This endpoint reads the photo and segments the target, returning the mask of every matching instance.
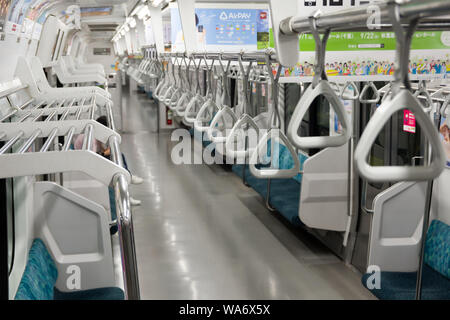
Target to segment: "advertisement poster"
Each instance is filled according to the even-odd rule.
[[[42,14],[41,12],[41,14],[37,20],[37,23],[41,25],[43,25],[49,13],[46,9]]]
[[[416,122],[415,115],[409,110],[405,109],[404,111],[403,109],[403,131],[411,133],[416,133]]]
[[[21,4],[22,4],[23,0],[12,0],[11,3],[10,8],[7,19],[6,18],[5,28],[5,32],[9,34],[15,34],[19,32],[20,31],[16,21],[18,20],[19,13]]]
[[[0,32],[4,32],[5,26],[6,21],[9,9],[11,4],[11,0],[0,0]]]
[[[332,32],[327,44],[326,63],[326,72],[328,76],[346,77],[350,76],[352,81],[358,81],[367,80],[367,76],[373,76],[372,81],[390,81],[394,71],[396,40],[394,32],[389,32],[373,30],[363,32]],[[410,67],[411,79],[425,78],[429,79],[446,77],[450,72],[450,31],[419,31],[414,34],[411,50],[411,62]],[[315,42],[312,34],[301,34],[299,41],[299,61],[295,67],[283,69],[283,77],[311,77],[315,74],[313,69],[315,57]],[[363,4],[361,0],[321,1],[308,1],[299,0],[299,11],[306,17],[311,13],[319,9],[323,12],[327,12],[359,6]],[[270,46],[274,47],[272,30],[270,30]]]
[[[196,21],[198,50],[221,51],[237,51],[244,50],[253,51],[268,48],[269,42],[269,11],[261,9],[232,9],[210,8],[196,8]],[[172,8],[171,14],[172,36],[172,41],[173,51],[184,51],[184,41],[178,8]]]
[[[31,10],[28,16],[29,19],[34,21],[33,27],[32,30],[32,39],[37,40],[39,40],[42,29],[42,26],[45,21],[46,15],[47,17],[46,11],[43,11],[50,6],[50,2],[49,0],[45,0],[43,1],[42,1]]]
[[[6,24],[6,33],[13,34],[17,34],[21,32],[21,27],[24,21],[27,11],[33,0],[12,0],[7,23]]]
[[[441,120],[440,129],[440,135],[441,139],[446,155],[447,160],[446,164],[449,169],[450,165],[450,132],[449,123],[446,118],[442,118]]]

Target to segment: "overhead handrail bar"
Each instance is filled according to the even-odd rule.
[[[160,56],[163,57],[185,57],[197,59],[201,59],[205,58],[208,60],[218,60],[221,55],[223,61],[233,61],[238,62],[240,58],[244,62],[261,62],[261,63],[266,61],[266,53],[257,51],[258,52],[246,52],[243,51],[239,52],[195,52],[190,54],[182,53],[161,53]],[[272,62],[277,62],[277,57],[275,53],[271,53],[270,58]]]
[[[448,23],[443,23],[439,21],[425,20],[427,18],[435,18],[438,16],[449,14],[450,10],[450,2],[446,0],[412,0],[403,3],[399,3],[399,18],[402,24],[408,23],[411,19],[420,17],[423,22],[423,28],[419,23],[418,29],[430,30],[441,29],[448,29]],[[367,5],[321,14],[316,21],[317,30],[324,33],[326,30],[337,31],[367,31],[367,22],[373,18],[373,12],[369,10]],[[288,17],[280,22],[280,30],[283,34],[287,35],[307,33],[311,32],[309,18],[300,16]],[[376,3],[379,10],[380,23],[376,25],[380,30],[392,28],[392,23],[390,19],[390,1]]]

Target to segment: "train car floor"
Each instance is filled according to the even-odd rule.
[[[145,96],[137,93],[130,95],[125,87],[123,91],[124,131],[121,147],[126,156],[131,171],[145,179],[144,184],[131,186],[131,196],[142,201],[142,206],[133,207],[133,213],[141,295],[142,299],[375,299],[360,283],[361,275],[352,270],[318,241],[307,233],[294,232],[278,217],[268,211],[259,195],[251,189],[246,187],[236,175],[218,165],[174,165],[171,159],[171,149],[177,143],[170,140],[170,132],[157,133],[156,108]]]

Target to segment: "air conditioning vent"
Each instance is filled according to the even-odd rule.
[[[89,24],[88,26],[90,31],[93,32],[114,32],[118,26],[118,24]]]

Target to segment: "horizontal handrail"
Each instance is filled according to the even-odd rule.
[[[438,16],[447,15],[450,11],[450,2],[446,0],[413,0],[398,4],[400,17],[407,25],[410,18],[422,17],[422,23],[418,25],[418,29],[448,29],[448,22],[444,23],[434,20],[423,20],[426,18],[435,18]],[[373,12],[366,5],[353,8],[345,9],[322,14],[316,18],[316,24],[317,28],[321,33],[325,30],[342,31],[367,30],[367,22],[372,20]],[[287,18],[280,22],[280,30],[285,35],[299,34],[311,32],[309,17],[301,16]],[[390,8],[389,1],[377,3],[379,11],[380,23],[376,25],[382,30],[387,28],[391,30],[391,23],[389,13]]]

